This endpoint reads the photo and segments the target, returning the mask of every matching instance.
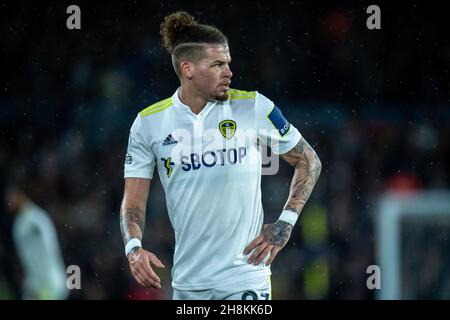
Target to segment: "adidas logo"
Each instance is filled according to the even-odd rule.
[[[174,144],[178,143],[178,141],[174,139],[172,135],[170,133],[163,142],[162,145],[163,146]]]

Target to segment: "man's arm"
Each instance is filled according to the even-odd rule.
[[[147,201],[151,180],[140,178],[126,178],[123,198],[120,211],[120,224],[123,240],[125,245],[134,238],[142,240],[145,224],[145,214]],[[152,269],[151,264],[161,268],[165,267],[160,260],[152,253],[145,250],[140,247],[134,247],[127,256],[132,274],[138,283],[145,286],[161,288],[161,282],[159,278]]]
[[[280,156],[291,165],[295,167],[294,173],[290,188],[290,193],[287,201],[283,210],[291,211],[299,215],[310,195],[317,181],[321,171],[321,163],[319,158],[316,153],[306,140],[302,137],[296,146],[288,152]],[[257,265],[270,253],[270,256],[265,265],[270,265],[279,251],[285,246],[289,239],[293,227],[294,226],[284,221],[279,220],[272,224],[266,224],[263,229],[262,234],[250,243],[243,253],[248,254],[251,250],[255,249],[248,262]]]
[[[126,178],[125,181],[124,195],[121,206],[120,215],[120,222],[122,237],[125,245],[131,238],[137,238],[141,241],[145,225],[145,214],[148,195],[151,181],[150,179],[133,178]]]
[[[294,175],[291,184],[289,197],[285,205],[284,210],[293,211],[299,215],[310,195],[320,175],[322,167],[321,162],[317,154],[304,138],[301,138],[298,144],[290,151],[280,156],[291,165],[295,167]]]

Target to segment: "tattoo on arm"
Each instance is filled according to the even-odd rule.
[[[290,151],[280,156],[290,164],[295,166],[295,172],[291,183],[289,196],[284,208],[286,210],[294,211],[298,214],[300,213],[309,197],[320,175],[322,166],[319,158],[313,149],[303,137],[298,144]]]
[[[125,207],[121,209],[120,217],[120,221],[121,231],[124,243],[125,244],[132,238],[142,239],[142,235],[144,230],[145,224],[145,211],[135,205],[129,207]]]
[[[271,224],[263,231],[263,235],[264,239],[267,243],[281,247],[281,248],[285,246],[289,239],[293,226],[290,224],[283,221],[278,221],[272,224]]]

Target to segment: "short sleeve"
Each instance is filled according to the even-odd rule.
[[[152,179],[155,165],[155,156],[145,138],[143,124],[140,115],[138,115],[133,124],[130,131],[126,156],[125,155],[124,174],[124,178],[134,177],[135,178],[143,178]]]
[[[291,150],[300,140],[302,136],[298,130],[291,124],[287,120],[283,115],[280,109],[272,101],[261,94],[257,93],[255,98],[256,118],[256,123],[258,135],[258,139],[264,144],[270,147],[275,154],[283,154]]]

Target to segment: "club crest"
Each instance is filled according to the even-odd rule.
[[[221,133],[226,139],[230,139],[234,136],[236,129],[236,122],[232,120],[222,120],[219,125],[219,129]]]

